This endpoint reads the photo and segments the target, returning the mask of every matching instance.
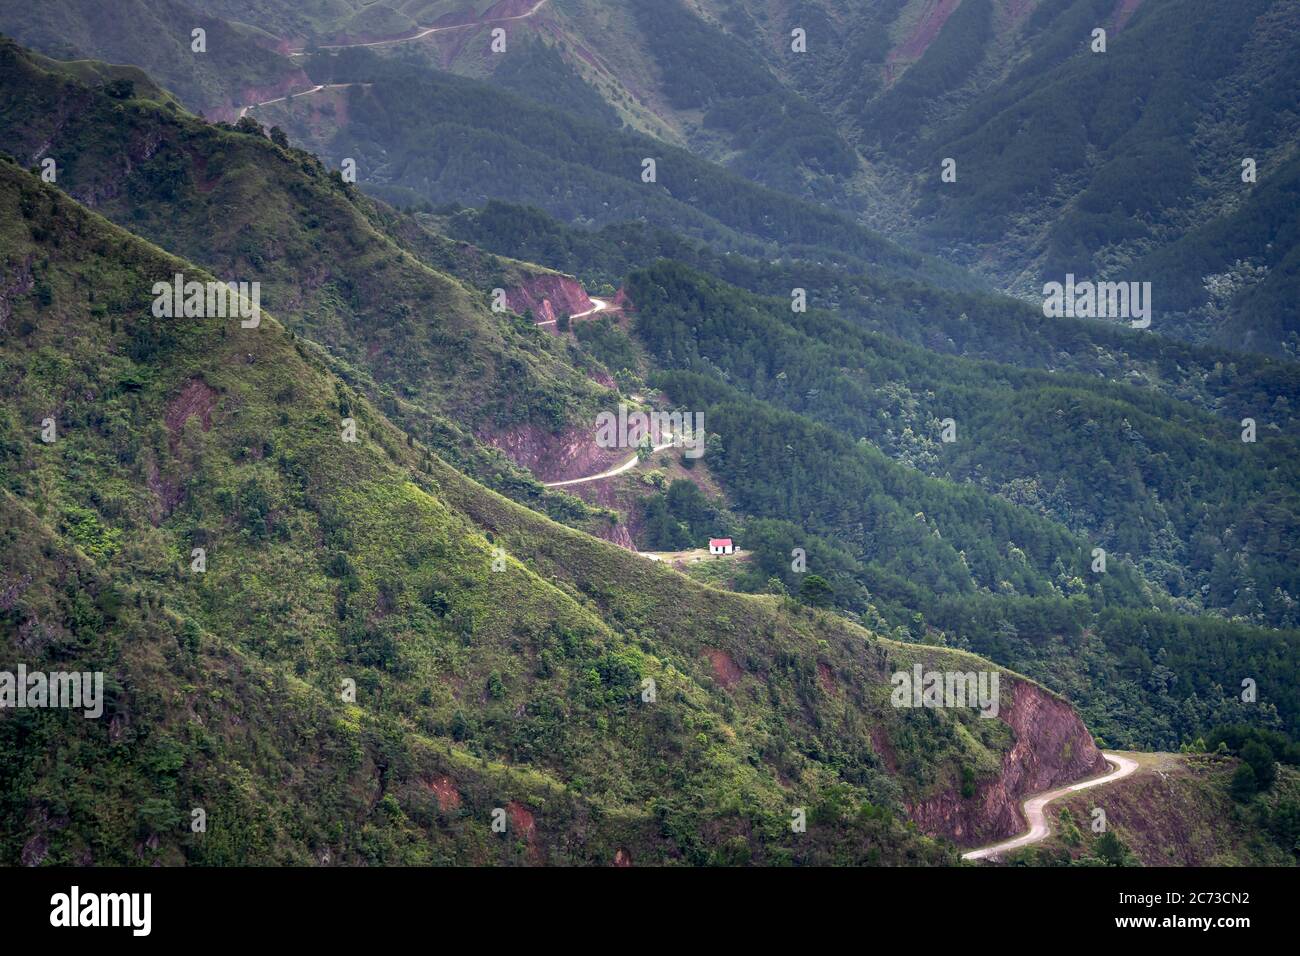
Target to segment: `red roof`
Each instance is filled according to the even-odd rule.
[[[710,539],[709,544],[710,547],[725,547],[734,545],[731,538],[722,538],[720,539]]]

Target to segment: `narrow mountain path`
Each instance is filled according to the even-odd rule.
[[[535,15],[549,0],[537,0],[533,7],[524,13],[511,16],[492,18],[465,23],[426,28],[408,36],[360,43],[329,45],[317,45],[319,50],[334,50],[363,47],[374,47],[416,40],[433,34],[455,30],[525,19]],[[305,53],[305,48],[289,51],[290,57]]]
[[[553,482],[544,483],[544,487],[561,487],[605,479],[625,473],[635,467],[641,456],[634,454],[630,459],[615,468],[593,475]],[[672,447],[674,438],[667,434],[665,443],[654,446],[652,453]]]
[[[1023,804],[1024,815],[1030,826],[1029,830],[1020,836],[962,854],[962,859],[977,860],[999,856],[1004,853],[1045,840],[1052,832],[1045,813],[1046,805],[1065,795],[1085,789],[1114,782],[1130,775],[1139,768],[1139,762],[1115,753],[1103,752],[1104,756],[1114,769],[1100,776],[1028,798]]]
[[[594,297],[589,297],[591,302],[595,304],[593,308],[570,316],[570,320],[583,318],[590,315],[611,309],[610,302]],[[536,322],[536,325],[540,326],[556,324],[557,319]]]
[[[318,84],[308,89],[278,97],[265,101],[248,105],[241,108],[237,117],[241,118],[246,115],[249,110],[258,107],[265,106],[299,97],[306,96],[327,89],[335,89],[346,88],[355,84],[347,83],[338,84]]]
[[[524,19],[531,17],[536,14],[549,0],[537,0],[533,7],[521,14],[437,27],[424,28],[412,35],[384,40],[348,44],[326,45],[317,46],[321,50],[337,50],[362,47],[375,47],[415,40],[438,33]],[[241,107],[237,118],[242,118],[250,109],[314,93],[326,88],[336,88],[345,87],[352,84],[318,84],[309,89],[270,100]],[[289,57],[305,55],[305,48],[287,51]]]

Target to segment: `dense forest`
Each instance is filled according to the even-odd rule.
[[[1300,394],[1300,365],[1206,346],[1195,346],[1093,320],[1065,318],[1044,321],[1041,310],[1001,295],[940,289],[878,270],[861,271],[847,263],[788,258],[765,260],[718,252],[707,245],[643,223],[625,222],[590,230],[566,225],[535,208],[489,200],[482,208],[445,207],[433,221],[448,233],[506,256],[545,263],[582,277],[590,287],[621,284],[626,275],[663,259],[675,260],[750,292],[786,298],[795,287],[805,289],[809,306],[831,310],[863,327],[933,352],[990,360],[1026,368],[1075,372],[1088,377],[1092,388],[1105,387],[1102,381],[1117,380],[1160,393],[1236,422],[1267,410],[1269,424],[1294,435],[1300,427],[1300,406],[1290,397]]]
[[[643,516],[647,546],[667,550],[736,529],[754,556],[736,586],[806,598],[810,575],[818,579],[817,603],[828,602],[904,640],[953,642],[1009,664],[1072,693],[1102,737],[1118,746],[1175,747],[1228,722],[1243,721],[1297,732],[1292,675],[1299,665],[1294,598],[1294,456],[1289,438],[1244,467],[1236,428],[1186,404],[1122,386],[1101,387],[1074,376],[936,356],[815,309],[798,314],[783,301],[754,296],[679,264],[664,262],[629,275],[627,287],[637,307],[631,328],[657,367],[650,380],[682,408],[704,410],[710,433],[707,467],[725,486],[729,508],[672,485],[646,501]],[[611,360],[627,362],[637,353],[614,326],[583,336]],[[1234,690],[1246,676],[1268,688],[1265,707],[1243,707]],[[1223,538],[1203,530],[1228,525],[1239,538],[1227,554]],[[956,419],[958,441],[942,442],[942,416]],[[1107,551],[1104,574],[1095,569],[1097,546]],[[791,570],[796,547],[805,554],[805,569]]]
[[[715,375],[766,405],[785,409],[799,416],[768,427],[778,436],[807,418],[826,425],[841,447],[860,446],[930,475],[978,487],[1045,517],[1115,555],[1131,555],[1154,585],[1187,608],[1218,608],[1246,620],[1294,628],[1300,621],[1294,596],[1300,593],[1292,544],[1299,529],[1295,442],[1271,431],[1254,443],[1242,442],[1240,426],[1124,386],[1099,387],[1078,377],[942,357],[859,328],[826,312],[793,312],[788,305],[752,296],[681,267],[665,263],[632,275],[627,286],[638,308],[635,331],[663,367]],[[756,455],[739,473],[775,492],[759,474],[778,475],[782,510],[801,507],[792,475],[815,452],[806,443],[786,441],[798,454]],[[696,389],[679,396],[668,389],[680,403],[711,400]],[[824,483],[839,480],[819,464],[806,470]],[[762,428],[746,423],[746,447]],[[953,441],[943,441],[944,421],[950,419]],[[836,495],[832,498],[861,501],[861,495]]]

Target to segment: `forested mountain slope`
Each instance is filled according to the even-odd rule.
[[[764,261],[719,251],[661,228],[630,221],[590,230],[566,225],[538,209],[492,200],[480,209],[449,209],[424,217],[433,228],[504,255],[547,264],[581,276],[589,285],[621,284],[629,273],[665,258],[679,262],[746,290],[768,297],[788,297],[793,289],[804,289],[809,307],[829,310],[865,328],[941,354],[991,360],[1028,369],[1078,373],[1098,379],[1152,389],[1234,422],[1266,412],[1269,426],[1294,434],[1300,422],[1294,396],[1300,394],[1300,364],[1204,346],[1193,346],[1096,320],[1043,317],[1042,310],[1002,295],[938,289],[875,270],[867,272],[795,258]]]
[[[1182,339],[1295,355],[1296,236],[1275,211],[1287,206],[1300,123],[1293,108],[1300,82],[1292,53],[1300,36],[1300,13],[1286,0],[1256,0],[1234,5],[1087,0],[1048,3],[1016,0],[864,0],[834,4],[813,0],[775,7],[757,0],[667,0],[654,4],[576,0],[541,6],[534,15],[508,22],[514,53],[490,54],[487,23],[380,50],[497,82],[549,105],[606,117],[592,100],[599,96],[629,123],[775,188],[853,210],[878,227],[984,272],[1009,291],[1036,297],[1043,282],[1073,274],[1154,282],[1160,291],[1159,331]],[[956,181],[940,179],[942,159],[956,161]],[[408,6],[401,13],[433,18],[434,9]],[[1244,159],[1255,161],[1255,179],[1242,181]],[[263,3],[247,16],[275,21]]]
[[[0,618],[8,661],[91,664],[110,673],[109,719],[24,714],[0,724],[0,856],[8,862],[687,863],[956,863],[955,849],[1015,831],[1019,797],[1102,769],[1089,728],[1112,747],[1215,749],[1297,763],[1300,656],[1300,365],[1285,358],[1293,320],[1293,113],[1286,104],[1294,7],[1250,0],[1236,17],[1182,3],[1125,2],[626,0],[335,0],[311,7],[261,0],[133,0],[163,39],[122,47],[122,59],[159,69],[179,100],[133,66],[48,61],[0,37]],[[703,413],[708,437],[703,464],[665,452],[583,502],[540,484],[555,458],[631,454],[593,447],[595,414],[622,402]],[[1022,294],[1063,269],[1157,281],[1154,327],[1044,317],[1039,306],[992,293],[965,265]],[[890,706],[890,674],[913,665],[1001,674],[1003,714]],[[175,275],[261,282],[262,325],[152,314],[149,289]],[[53,12],[0,5],[0,30],[15,20],[47,50],[114,49],[120,38],[93,8],[71,0]],[[747,552],[709,588],[629,550],[682,548],[726,532]],[[589,296],[569,274],[617,304],[608,316],[536,327],[533,290],[561,285],[571,304]],[[178,80],[199,7],[224,58]],[[1288,807],[1277,793],[1249,824],[1285,859]],[[196,805],[221,822],[208,843],[186,827]],[[1260,181],[1242,183],[1237,152],[1257,142]],[[940,188],[936,161],[957,152],[959,177]],[[1109,52],[1091,55],[1084,38],[1100,22]],[[790,29],[807,25],[810,53],[790,50]],[[1149,171],[1173,162],[1177,174],[1147,189]],[[492,25],[505,23],[506,52],[490,52]],[[522,315],[490,307],[506,288]]]
[[[973,287],[976,281],[938,261],[907,251],[827,207],[760,186],[684,150],[632,131],[615,131],[599,121],[543,107],[479,81],[464,79],[361,48],[304,57],[302,64],[315,83],[331,85],[321,93],[260,107],[255,115],[282,126],[293,140],[334,161],[354,157],[361,177],[381,194],[405,201],[481,203],[491,198],[531,202],[568,221],[602,224],[633,217],[728,246],[763,252],[806,252],[807,257],[844,258],[945,284]]]
[[[573,520],[605,523],[572,500],[544,494],[538,484],[481,443],[529,427],[553,433],[587,426],[612,394],[590,378],[598,369],[513,314],[491,311],[490,294],[545,272],[441,239],[329,173],[315,157],[269,140],[256,125],[222,128],[104,87],[89,87],[67,76],[57,63],[40,64],[10,41],[0,41],[0,148],[31,164],[53,159],[58,183],[66,192],[158,244],[192,258],[226,279],[261,282],[261,301],[292,329],[329,349],[336,370],[422,439],[438,447],[494,486]]]
[[[0,747],[7,769],[0,792],[0,850],[8,863],[520,862],[952,862],[954,851],[903,824],[908,812],[926,828],[972,842],[1015,829],[1017,793],[1092,771],[1101,758],[1065,704],[1006,672],[1001,719],[983,720],[973,711],[889,707],[888,672],[917,660],[936,667],[990,668],[973,656],[882,641],[838,618],[767,598],[720,593],[515,505],[463,477],[391,425],[364,397],[330,374],[316,347],[294,338],[267,312],[255,329],[228,318],[159,318],[149,306],[154,282],[178,272],[203,282],[212,275],[113,226],[5,160],[0,165],[4,301],[0,364],[5,662],[79,664],[108,673],[107,719],[27,710],[0,721]],[[807,833],[790,828],[792,808],[807,808]],[[505,808],[507,835],[491,831],[492,808]],[[207,833],[190,830],[193,807],[206,810]],[[54,419],[53,441],[40,440],[41,419]],[[936,811],[967,793],[961,813]],[[355,421],[357,441],[345,440],[344,418]]]
[[[1299,530],[1295,441],[1272,432],[1260,442],[1242,442],[1241,427],[1127,385],[1103,386],[1090,379],[945,358],[857,328],[827,312],[792,313],[785,301],[747,297],[685,270],[666,265],[632,275],[627,290],[637,306],[636,331],[657,359],[668,367],[715,375],[763,402],[819,421],[848,441],[860,439],[925,473],[985,488],[1047,516],[1115,553],[1133,555],[1164,588],[1205,605],[1253,614],[1237,601],[1262,601],[1274,607],[1258,620],[1296,626],[1292,595],[1300,592],[1290,545]],[[783,487],[801,467],[830,481],[835,472],[812,463],[807,445],[788,439],[793,423],[767,428],[748,418],[749,437],[739,442],[755,460],[736,464],[750,480],[766,484],[761,469],[769,469]],[[799,453],[775,460],[752,445],[760,432],[779,437]],[[1232,555],[1242,555],[1251,584],[1230,572]],[[862,498],[839,490],[829,493],[828,506]],[[943,420],[953,420],[955,441],[942,441]]]
[[[179,71],[176,48],[189,34],[180,0],[136,0],[170,40],[154,49],[116,46],[93,12],[68,0],[56,14],[0,9],[0,26],[47,52],[126,60],[145,66],[177,90],[189,105],[232,118],[231,104],[275,99],[325,79],[381,85],[366,92],[331,89],[261,107],[302,142],[329,158],[365,156],[374,187],[400,188],[391,195],[473,203],[502,198],[536,203],[567,220],[608,221],[639,217],[735,244],[744,236],[881,257],[880,247],[829,233],[809,206],[746,210],[737,193],[720,208],[708,174],[680,159],[660,184],[676,203],[632,189],[645,147],[609,168],[624,123],[792,197],[824,203],[1031,300],[1064,275],[1153,282],[1157,297],[1156,332],[1183,340],[1296,356],[1297,245],[1293,222],[1277,213],[1292,204],[1300,123],[1293,107],[1300,85],[1292,52],[1300,36],[1300,14],[1289,0],[1253,0],[1237,5],[1119,0],[861,0],[773,5],[757,0],[502,2],[465,5],[435,2],[333,3],[308,11],[274,0],[213,0],[197,4],[225,27],[218,50],[276,76],[260,90],[217,91]],[[452,93],[429,67],[483,79],[592,125],[580,135],[560,123],[558,141],[535,128],[494,121],[509,106],[456,87],[457,99],[477,98],[471,122],[445,102],[453,127],[412,114],[412,104]],[[342,72],[296,50],[360,55]],[[565,156],[574,137],[601,147],[590,163]],[[493,50],[494,30],[505,30],[505,49]],[[941,178],[945,160],[954,161],[955,180]],[[212,75],[251,75],[233,65]],[[369,58],[384,57],[394,65],[380,71]]]

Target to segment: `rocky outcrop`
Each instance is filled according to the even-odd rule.
[[[1020,807],[1025,797],[1104,772],[1108,765],[1089,732],[1068,702],[1027,681],[1015,681],[1009,706],[1004,704],[999,716],[1015,733],[1015,743],[1004,756],[1001,771],[995,779],[978,783],[974,797],[964,798],[958,789],[946,790],[907,806],[909,815],[924,832],[945,836],[962,846],[976,846],[1023,832],[1028,827]]]
[[[530,470],[541,482],[558,481],[603,472],[625,462],[632,452],[626,449],[604,449],[597,446],[592,432],[575,428],[558,435],[533,425],[526,425],[505,432],[481,434],[480,439],[503,451],[514,463]],[[621,512],[626,511],[626,504],[614,491],[615,482],[606,480],[568,486],[559,490],[583,499],[587,503]],[[587,529],[594,535],[631,551],[636,550],[629,514],[624,519]]]
[[[604,449],[595,444],[594,421],[591,429],[570,429],[558,435],[534,425],[526,425],[503,432],[479,436],[501,450],[516,464],[529,469],[542,482],[566,480],[601,472],[627,460],[631,453],[628,449]]]
[[[554,321],[561,313],[571,315],[588,311],[595,307],[581,284],[573,277],[556,274],[545,274],[531,277],[520,285],[506,291],[506,300],[510,309],[521,314],[530,308],[537,321]]]

